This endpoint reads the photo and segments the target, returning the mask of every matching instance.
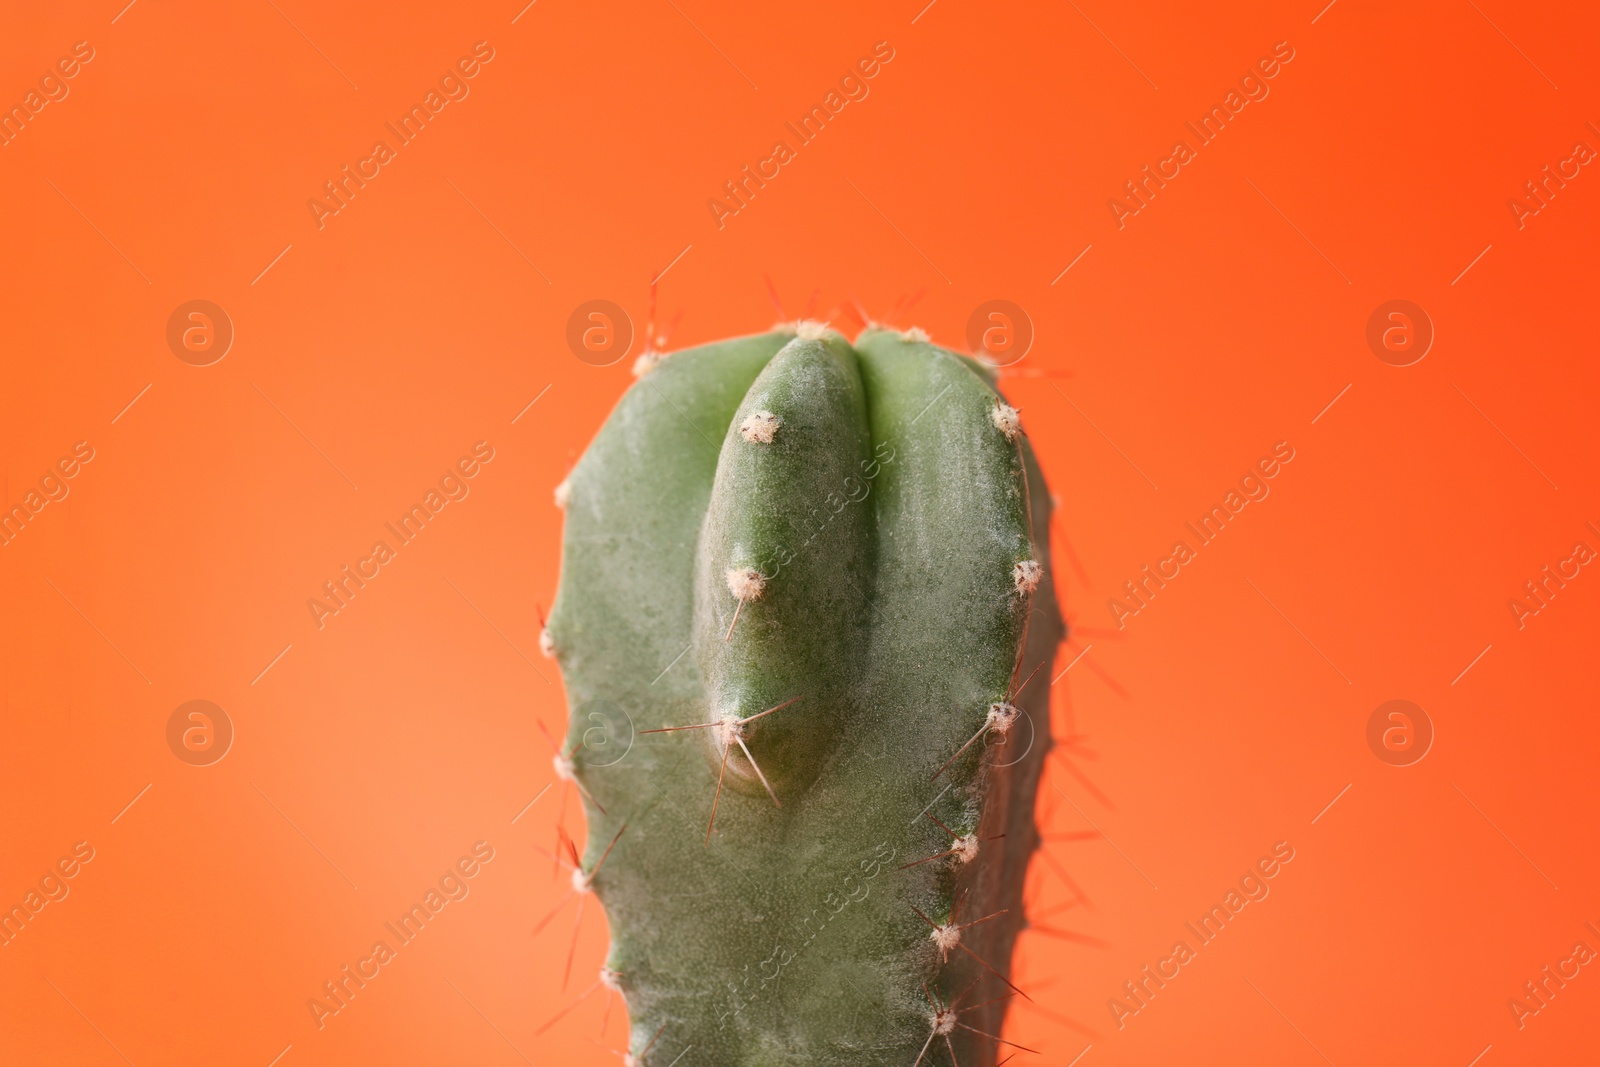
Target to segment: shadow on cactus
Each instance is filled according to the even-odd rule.
[[[1008,977],[1027,863],[1038,842],[1032,807],[1049,740],[1047,668],[1063,635],[1048,551],[1049,498],[1016,412],[998,395],[983,364],[931,345],[919,331],[868,330],[852,343],[818,323],[642,359],[641,372],[556,496],[566,510],[561,584],[542,644],[560,663],[572,712],[557,770],[580,786],[591,832],[574,883],[604,904],[614,939],[601,980],[624,994],[631,1017],[630,1064],[709,1066],[991,1064],[1005,1045],[998,1036],[1014,987]],[[597,708],[621,709],[633,743],[624,756],[587,746]]]

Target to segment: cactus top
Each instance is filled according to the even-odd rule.
[[[1016,410],[1000,398],[980,365],[910,334],[871,329],[853,343],[813,323],[658,357],[624,397],[566,482],[562,580],[547,630],[572,706],[564,766],[584,792],[590,831],[583,883],[604,904],[614,937],[604,974],[627,998],[636,1061],[664,1066],[693,1046],[688,1063],[723,1065],[993,1063],[1005,1005],[1011,947],[1023,921],[1020,893],[1027,860],[1037,843],[1031,808],[1049,738],[1047,685],[1029,684],[1064,633],[1048,565],[1048,499]]]

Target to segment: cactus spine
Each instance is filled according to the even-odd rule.
[[[1024,920],[1019,894],[1036,840],[1032,805],[1049,740],[1047,667],[1063,634],[1048,558],[1048,496],[1016,413],[995,391],[981,365],[908,334],[871,328],[853,344],[814,323],[683,351],[658,362],[627,392],[566,483],[562,579],[544,643],[560,662],[571,710],[562,766],[583,789],[590,832],[580,882],[604,903],[614,939],[604,974],[628,999],[632,1062],[663,1067],[692,1046],[687,1063],[741,1067],[772,1064],[993,1064],[1008,998],[1011,949]]]

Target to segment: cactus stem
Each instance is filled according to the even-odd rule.
[[[882,317],[847,299],[833,313],[814,294],[803,310],[774,297],[778,329],[665,357],[654,308],[632,355],[651,376],[632,387],[569,477],[559,599],[534,635],[563,671],[570,703],[566,731],[553,746],[563,805],[584,806],[590,838],[585,850],[557,818],[552,894],[564,898],[541,929],[573,918],[562,988],[533,1022],[605,1044],[628,1067],[659,1067],[680,1054],[726,1067],[787,1063],[906,1065],[914,1046],[916,1067],[989,1067],[1021,1050],[999,1040],[1008,1008],[1036,1007],[1011,980],[1016,939],[1028,927],[1035,889],[1092,909],[1068,878],[1069,894],[1022,876],[1040,864],[1036,803],[1052,743],[1069,772],[1093,754],[1050,736],[1047,704],[1062,632],[1046,491],[1020,411],[998,393],[999,367],[933,345],[902,298]],[[730,1013],[705,981],[748,957],[765,915],[805,915],[836,881],[816,855],[853,855],[882,841],[900,842],[901,877],[881,878],[873,902],[828,920],[829,958],[784,965],[784,994],[741,1001]],[[636,733],[706,732],[676,743],[645,740],[631,774],[605,772],[594,748],[591,709],[602,700],[627,709]],[[607,911],[616,938],[603,962],[624,975],[577,974],[575,952],[590,893]],[[870,506],[838,514],[829,489],[881,463],[896,463]],[[716,780],[701,852],[695,854],[676,818],[694,812],[707,777]],[[839,971],[843,966],[867,1010],[841,1025]],[[621,1046],[590,1005],[599,997],[631,1019]],[[927,761],[943,752],[951,796],[931,804]],[[641,824],[614,864],[601,852],[625,818]],[[733,826],[710,852],[723,790],[731,790]],[[904,822],[908,810],[927,812],[940,835]],[[755,722],[797,702],[804,693],[805,710],[769,724]],[[781,543],[797,537],[811,546],[792,559]],[[891,457],[903,442],[918,462],[900,465]],[[753,613],[737,646],[731,642],[747,604]],[[882,321],[851,344],[841,331]],[[619,810],[611,819],[575,783]],[[919,414],[943,403],[938,420]]]

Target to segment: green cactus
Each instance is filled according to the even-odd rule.
[[[567,512],[559,593],[541,643],[560,662],[572,713],[557,772],[575,778],[585,797],[589,845],[574,883],[605,905],[613,940],[602,981],[624,993],[631,1018],[630,1064],[664,1067],[692,1046],[686,1065],[993,1064],[1012,988],[1008,978],[1027,861],[1038,843],[1032,805],[1049,743],[1047,667],[1064,632],[1049,567],[1048,495],[1015,411],[1001,399],[984,364],[930,345],[920,331],[868,330],[853,344],[816,323],[642,360],[643,377],[626,394],[557,495]]]

